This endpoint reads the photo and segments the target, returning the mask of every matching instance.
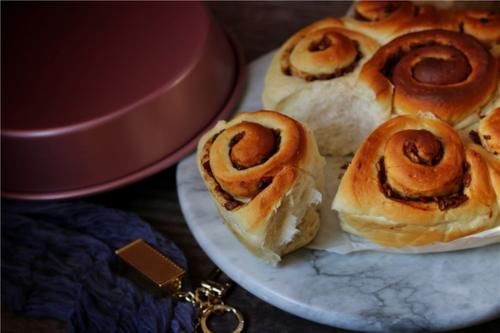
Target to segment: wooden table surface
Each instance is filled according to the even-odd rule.
[[[278,47],[285,39],[300,28],[317,19],[327,16],[342,16],[350,6],[349,2],[210,2],[208,6],[216,19],[234,33],[242,46],[247,62]],[[213,269],[214,265],[195,241],[186,224],[178,202],[175,179],[176,165],[156,175],[130,186],[114,191],[88,198],[86,200],[134,212],[153,225],[157,230],[176,243],[183,251],[188,259],[191,280],[196,284]],[[266,332],[351,332],[346,330],[325,326],[291,315],[260,300],[236,284],[226,299],[227,303],[233,305],[242,311],[245,317],[247,326],[245,332],[259,333]],[[14,314],[2,308],[2,332],[66,332],[65,325],[58,321],[47,319],[29,319]],[[457,331],[458,332],[500,332],[500,319],[491,322]],[[228,326],[220,323],[214,327],[227,330]]]

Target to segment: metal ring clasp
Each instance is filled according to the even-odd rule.
[[[218,313],[230,312],[235,316],[238,322],[237,326],[232,333],[242,333],[244,326],[244,319],[241,313],[236,309],[234,307],[223,304],[217,304],[207,308],[203,311],[201,316],[200,321],[202,332],[207,333],[214,333],[208,328],[207,323],[208,318],[213,314]]]

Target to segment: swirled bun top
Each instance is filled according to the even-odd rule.
[[[370,55],[379,47],[376,43],[364,35],[344,28],[340,20],[331,18],[327,18],[316,22],[296,33],[286,41],[280,50],[279,62],[282,74],[289,76],[300,78],[306,81],[327,80],[341,76],[354,70],[359,60],[366,54]]]
[[[407,34],[397,38],[380,48],[364,66],[360,74],[360,80],[369,86],[376,94],[378,99],[384,101],[393,98],[393,109],[400,114],[416,114],[420,112],[430,112],[440,119],[458,127],[470,124],[471,119],[476,119],[482,107],[489,102],[494,95],[498,85],[498,64],[490,53],[473,37],[461,33],[442,30],[427,30]]]
[[[464,152],[460,141],[456,137],[444,135],[439,137],[424,129],[407,129],[396,133],[389,138],[384,149],[384,160],[387,180],[387,184],[394,190],[408,198],[440,196],[445,196],[458,191],[461,184],[460,180],[463,176],[463,170]]]
[[[230,143],[230,159],[234,166],[240,169],[246,169],[261,164],[271,157],[276,150],[278,146],[277,134],[271,129],[255,123],[245,121],[233,127],[233,130],[237,131],[238,135],[233,138]]]
[[[318,78],[323,77],[334,76],[338,72],[352,64],[358,56],[357,46],[352,40],[335,30],[326,28],[326,29],[316,31],[298,42],[289,58],[291,74],[295,76],[310,80],[314,77]]]
[[[302,164],[308,144],[308,138],[302,125],[293,119],[279,113],[267,111],[249,113],[243,113],[237,116],[227,124],[226,128],[215,137],[209,152],[209,162],[214,177],[224,190],[234,196],[245,197],[251,197],[256,195],[262,187],[260,183],[263,177],[271,178],[282,172],[284,167],[290,168],[287,179],[293,183],[296,174],[292,169],[297,168]]]

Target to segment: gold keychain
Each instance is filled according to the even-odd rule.
[[[160,252],[141,239],[137,239],[114,252],[125,262],[132,267],[157,288],[162,291],[166,291],[171,295],[177,299],[191,303],[196,308],[198,315],[197,319],[194,324],[195,331],[201,328],[202,333],[213,333],[208,327],[207,321],[211,315],[216,314],[230,313],[234,315],[238,324],[232,333],[241,333],[244,328],[244,320],[240,311],[233,307],[225,304],[222,299],[230,287],[230,283],[221,283],[208,279],[202,282],[200,286],[193,291],[182,291],[182,279],[185,274],[185,270],[181,268]],[[213,276],[215,277],[220,270],[217,270]]]

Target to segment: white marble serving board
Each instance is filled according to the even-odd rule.
[[[183,160],[177,167],[177,180],[179,199],[184,216],[195,238],[208,255],[229,277],[261,299],[291,313],[316,322],[347,329],[372,332],[399,332],[448,330],[477,324],[500,316],[500,244],[468,250],[443,253],[410,255],[369,251],[342,255],[319,250],[304,249],[287,256],[278,267],[271,266],[252,256],[237,240],[223,223],[211,198],[197,170],[195,156],[191,155]],[[240,106],[240,110],[255,110],[261,108],[260,98],[264,76],[273,54],[268,54],[250,64],[247,90]]]

